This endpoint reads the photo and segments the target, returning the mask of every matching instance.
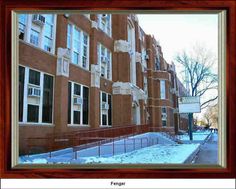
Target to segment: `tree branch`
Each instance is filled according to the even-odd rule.
[[[205,104],[209,104],[208,103],[213,101],[217,99],[218,97],[217,95],[216,97],[206,101],[207,102],[202,103],[201,106],[201,107],[205,105]]]

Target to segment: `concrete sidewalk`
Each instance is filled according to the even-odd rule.
[[[207,142],[200,147],[200,151],[199,152],[196,156],[195,160],[194,160],[193,164],[218,164],[218,134],[214,132]]]

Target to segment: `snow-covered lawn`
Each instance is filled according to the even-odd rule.
[[[128,153],[105,158],[101,157],[91,157],[83,158],[85,162],[86,163],[107,164],[179,164],[184,163],[188,156],[194,152],[199,146],[199,144],[172,144],[168,145],[157,145],[145,148],[131,152]],[[76,161],[73,162],[76,163]]]
[[[28,157],[21,157],[20,159],[21,163],[25,163],[44,164],[49,162],[53,163],[74,164],[82,164],[80,163],[87,164],[180,164],[184,162],[199,146],[199,144],[169,144],[167,145],[160,144],[144,148],[130,152],[122,154],[109,157],[81,157],[77,159],[73,159],[73,154],[68,153],[67,156],[68,157],[66,160],[65,156],[58,156],[51,158],[48,157],[42,158],[37,157],[36,155]]]
[[[117,140],[114,144],[110,143],[103,144],[100,146],[95,146],[88,148],[75,152],[74,153],[73,148],[67,148],[60,150],[52,152],[50,158],[48,153],[37,154],[28,156],[22,156],[18,159],[20,163],[35,164],[101,164],[170,164],[177,164],[184,163],[189,156],[199,148],[200,144],[197,144],[203,142],[210,133],[208,132],[197,132],[193,133],[193,141],[189,141],[189,135],[180,135],[179,138],[186,144],[178,144],[161,133],[150,132],[138,135],[137,135],[124,139]]]

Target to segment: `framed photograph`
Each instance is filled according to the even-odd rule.
[[[6,0],[1,3],[1,65],[0,69],[1,81],[1,174],[3,178],[16,177],[93,178],[194,178],[235,178],[235,142],[234,138],[235,130],[233,116],[235,112],[235,59],[235,19],[236,3],[232,1],[142,1],[82,1],[66,2],[42,1],[38,2]]]

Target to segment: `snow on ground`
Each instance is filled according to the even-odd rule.
[[[193,141],[203,141],[207,138],[210,133],[209,131],[204,131],[206,132],[200,131],[202,132],[193,132]],[[190,140],[189,135],[187,134],[183,135],[178,135],[178,138],[181,140],[186,141]]]
[[[105,147],[106,144],[103,145],[103,152],[102,157],[98,157],[98,153],[93,153],[98,151],[97,148],[99,147],[94,147],[82,150],[77,153],[78,158],[75,160],[75,154],[72,148],[67,148],[57,151],[51,153],[52,157],[50,158],[48,153],[37,154],[28,156],[22,156],[18,159],[20,163],[33,164],[45,164],[49,163],[64,164],[94,164],[92,163],[101,164],[116,164],[114,163],[121,164],[121,163],[128,164],[152,164],[150,163],[161,164],[167,163],[170,164],[176,164],[183,163],[199,146],[207,137],[210,133],[209,131],[202,132],[193,132],[193,141],[189,141],[189,135],[179,135],[179,139],[181,139],[184,144],[177,144],[172,141],[172,143],[163,136],[157,133],[148,133],[135,136],[138,139],[138,137],[147,137],[151,138],[154,137],[158,137],[158,144],[140,149],[140,146],[136,148],[138,150],[128,150],[130,145],[127,146],[127,153],[122,152],[122,149],[115,149],[118,154],[113,156],[109,152],[108,147]],[[118,144],[124,142],[123,139],[116,142]],[[125,144],[129,144],[132,140],[127,140]],[[135,144],[138,145],[138,140],[137,140]],[[117,146],[122,146],[121,144]]]
[[[188,156],[194,152],[199,146],[199,144],[172,144],[168,145],[157,145],[145,148],[131,152],[128,153],[105,158],[101,157],[91,157],[83,158],[85,161],[85,163],[108,164],[112,163],[113,164],[177,164],[184,163]],[[76,163],[76,161],[73,162]]]
[[[21,163],[32,164],[44,164],[48,163],[67,164],[82,164],[80,163],[87,164],[179,164],[184,162],[188,157],[190,155],[199,147],[199,144],[169,144],[167,145],[160,144],[148,147],[122,154],[109,157],[82,157],[77,159],[73,159],[73,154],[71,153],[66,154],[57,156],[52,158],[47,157],[43,158],[39,158],[37,155],[26,157],[28,156],[21,157],[20,160]],[[68,157],[69,158],[65,158],[65,155]]]

